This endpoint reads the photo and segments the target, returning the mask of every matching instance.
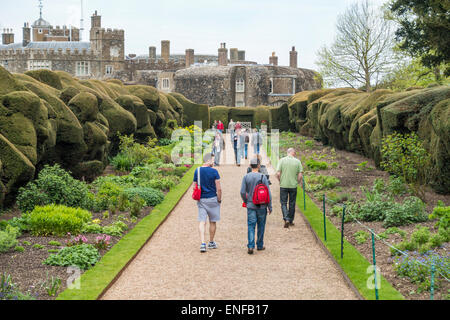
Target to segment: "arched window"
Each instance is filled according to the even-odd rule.
[[[245,92],[245,83],[244,79],[240,78],[236,80],[236,92]]]

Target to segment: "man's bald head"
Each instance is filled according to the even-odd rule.
[[[296,154],[296,152],[294,148],[290,148],[287,150],[287,154],[291,156],[295,156]]]

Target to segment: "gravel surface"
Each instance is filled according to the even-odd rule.
[[[143,299],[174,299],[178,300],[191,299],[259,299],[296,299],[357,299],[356,295],[347,285],[342,276],[333,263],[316,242],[313,235],[300,216],[296,216],[295,226],[284,229],[279,198],[279,184],[275,177],[271,176],[274,212],[267,219],[265,242],[266,250],[247,255],[247,216],[240,199],[239,192],[242,179],[246,172],[247,164],[240,166],[226,165],[218,168],[221,178],[223,197],[221,212],[221,220],[218,224],[216,238],[219,248],[200,254],[200,242],[198,233],[197,208],[189,190],[149,242],[116,282],[102,297],[107,300],[116,299],[126,300]]]

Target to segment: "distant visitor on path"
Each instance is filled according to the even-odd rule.
[[[209,249],[217,249],[217,245],[214,240],[217,222],[220,221],[220,209],[222,194],[219,172],[216,169],[212,168],[213,162],[211,154],[207,153],[203,157],[204,165],[196,170],[194,176],[194,189],[197,183],[201,190],[201,195],[200,199],[197,203],[198,207],[198,217],[201,242],[200,252],[204,253]],[[210,236],[210,240],[207,247],[205,239],[206,239],[206,225],[208,217],[210,223],[209,228]]]
[[[279,161],[277,168],[277,178],[280,182],[280,197],[282,213],[283,213],[284,227],[287,228],[294,225],[294,219],[296,204],[297,189],[303,178],[302,172],[303,172],[301,161],[296,158],[296,150],[290,147],[287,152],[287,156]],[[289,207],[287,206],[289,201]]]
[[[238,167],[241,163],[241,159],[243,158],[244,147],[245,141],[240,129],[236,129],[235,134],[233,139],[233,143],[235,156],[235,161]]]
[[[253,145],[254,153],[255,155],[259,155],[261,146],[263,144],[263,140],[261,135],[259,131],[255,128],[256,129],[253,129],[252,139],[251,144]]]
[[[230,134],[231,140],[232,145],[233,143],[233,142],[235,131],[235,122],[234,124],[233,119],[230,119],[229,125],[228,126],[228,130]]]
[[[243,133],[242,133],[244,137],[244,156],[247,161],[248,158],[248,146],[250,142],[250,136],[248,131],[246,130],[248,129],[243,129]]]
[[[217,131],[215,135],[215,136],[213,144],[214,164],[216,166],[220,166],[220,159],[222,152],[224,148],[224,141],[223,136],[221,131]]]
[[[260,166],[257,158],[250,159],[251,172],[244,176],[241,187],[240,195],[247,209],[248,237],[248,254],[253,254],[255,247],[255,230],[257,226],[257,237],[256,246],[258,251],[265,250],[264,243],[264,237],[267,214],[267,211],[272,212],[272,196],[270,190],[269,183],[266,176],[260,173],[259,174]]]
[[[218,129],[218,125],[217,120],[214,120],[214,122],[212,128],[212,129],[217,130]]]
[[[220,131],[222,134],[224,131],[224,123],[223,125],[222,121],[219,120],[217,124],[217,125],[216,129]]]

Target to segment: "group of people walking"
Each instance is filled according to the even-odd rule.
[[[240,197],[247,212],[248,238],[247,249],[249,254],[253,254],[255,249],[259,251],[265,251],[264,238],[267,215],[272,213],[272,194],[270,188],[271,183],[267,169],[262,163],[262,157],[258,154],[250,160],[250,166],[242,180],[240,192]],[[204,156],[204,164],[194,172],[194,187],[199,187],[201,191],[200,201],[197,200],[199,228],[201,243],[200,251],[205,253],[209,249],[218,249],[215,240],[216,226],[220,218],[220,212],[222,200],[222,191],[219,172],[213,167],[214,161],[212,154],[208,153]],[[301,162],[296,156],[296,149],[290,148],[287,152],[287,156],[279,161],[276,170],[276,176],[280,183],[280,202],[284,225],[284,229],[294,225],[297,189],[303,178],[302,174],[303,170]],[[206,225],[209,218],[209,242],[206,244]]]
[[[259,155],[262,146],[264,142],[262,134],[255,128],[253,131],[242,127],[242,125],[239,121],[235,122],[231,119],[228,126],[228,131],[230,135],[231,143],[233,147],[235,164],[240,167],[242,159],[248,159],[249,155],[249,145],[253,146],[253,151],[254,155]],[[213,144],[214,165],[219,167],[221,154],[225,147],[225,142],[223,138],[224,129],[224,125],[221,121],[214,120],[213,128],[215,131],[215,136]]]

